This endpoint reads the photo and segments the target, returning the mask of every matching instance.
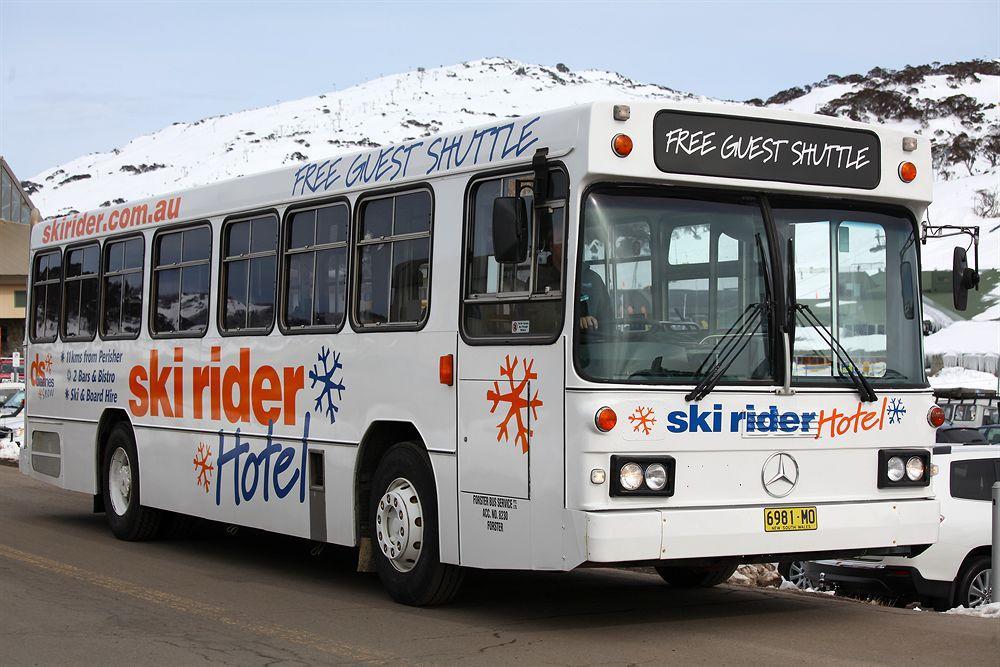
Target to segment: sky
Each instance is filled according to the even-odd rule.
[[[1000,4],[997,0],[938,2],[905,1],[819,2],[508,2],[344,3],[322,2],[81,2],[0,0],[0,151],[22,179],[83,154],[108,150],[177,121],[188,121],[341,89],[380,76],[496,55],[549,66],[561,62],[574,69],[609,69],[637,80],[727,100],[766,97],[787,87],[818,81],[831,73],[865,72],[875,66],[892,67],[978,58],[1000,58]]]

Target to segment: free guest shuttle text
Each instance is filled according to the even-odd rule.
[[[793,166],[818,166],[859,170],[870,163],[868,146],[859,146],[784,139],[754,134],[730,134],[723,139],[717,132],[695,131],[679,127],[666,132],[665,149],[667,153],[706,156],[718,150],[718,157],[723,160],[758,161],[763,164],[785,162]]]

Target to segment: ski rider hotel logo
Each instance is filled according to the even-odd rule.
[[[238,425],[231,435],[220,428],[215,448],[199,439],[193,461],[197,487],[210,497],[213,488],[216,506],[230,498],[236,506],[259,499],[265,502],[291,495],[305,502],[307,453],[311,413],[308,408],[300,417],[295,409],[300,391],[310,391],[313,398],[311,409],[332,424],[336,422],[345,390],[341,355],[324,347],[315,356],[315,362],[307,375],[304,365],[276,368],[268,364],[254,364],[251,349],[243,346],[237,350],[235,363],[223,363],[221,346],[212,346],[208,364],[185,364],[184,348],[178,347],[164,353],[156,349],[150,350],[147,362],[133,366],[129,371],[130,411],[134,417],[150,417],[204,419]],[[267,428],[263,444],[251,450],[250,441],[241,432],[240,424],[253,424]],[[301,422],[301,437],[289,444],[279,443],[274,436],[275,424],[292,428]]]

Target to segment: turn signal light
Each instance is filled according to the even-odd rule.
[[[614,153],[619,157],[627,157],[631,152],[633,148],[633,141],[628,135],[620,133],[614,136],[612,144]]]
[[[444,385],[453,386],[454,382],[454,354],[440,355],[439,364],[439,382]]]
[[[614,428],[617,422],[617,416],[613,409],[609,407],[602,407],[597,412],[595,416],[595,424],[598,430],[605,433],[608,432]]]
[[[945,414],[942,408],[937,405],[933,405],[928,412],[927,421],[932,427],[937,428],[943,424],[945,420]]]
[[[912,182],[917,177],[917,169],[914,163],[906,161],[900,163],[898,169],[898,173],[901,180],[906,183]]]

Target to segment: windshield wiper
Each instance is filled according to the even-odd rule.
[[[819,334],[824,344],[830,348],[838,363],[838,373],[843,375],[845,371],[847,376],[852,382],[857,390],[862,402],[876,402],[878,398],[873,389],[857,365],[833,334],[816,316],[809,306],[801,303],[793,303],[794,312],[800,313],[804,321],[808,324]]]
[[[715,362],[705,373],[703,378],[694,389],[685,396],[686,401],[699,401],[712,391],[728,370],[749,344],[753,335],[771,316],[773,305],[770,276],[768,269],[767,259],[760,233],[754,235],[761,275],[764,285],[764,301],[748,305],[740,315],[718,341],[698,368],[694,375],[699,376],[710,359],[715,358]]]
[[[735,361],[745,349],[770,312],[771,304],[767,301],[748,305],[715,345],[693,375],[700,376],[706,364],[714,358],[715,362],[704,374],[703,378],[694,389],[685,396],[686,401],[699,401],[711,392]]]

